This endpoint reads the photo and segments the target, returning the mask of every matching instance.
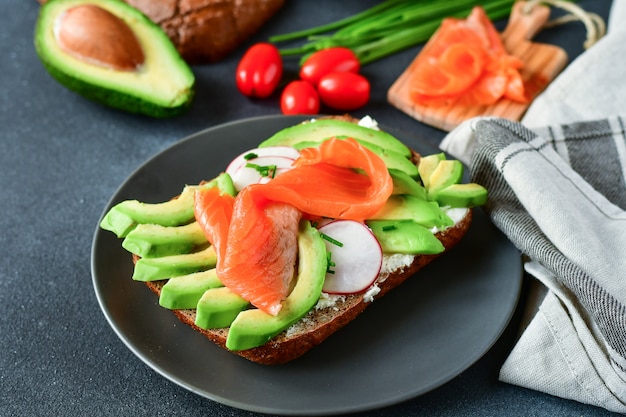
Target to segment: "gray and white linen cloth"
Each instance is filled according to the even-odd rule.
[[[626,413],[626,40],[626,31],[617,25],[626,19],[626,1],[613,1],[607,36],[572,62],[541,96],[536,99],[520,123],[495,118],[478,118],[469,120],[448,134],[441,144],[443,150],[468,164],[472,179],[488,188],[491,196],[485,208],[494,224],[508,237],[525,256],[524,269],[533,276],[540,291],[530,293],[528,307],[529,315],[519,339],[501,368],[500,377],[502,381],[604,408],[615,412]]]

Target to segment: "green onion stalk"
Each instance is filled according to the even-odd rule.
[[[301,56],[301,63],[313,52],[332,47],[342,46],[352,49],[362,65],[370,63],[410,47],[426,42],[440,26],[442,21],[447,17],[464,18],[468,16],[474,6],[481,5],[491,20],[501,19],[509,16],[515,0],[488,0],[484,1],[468,0],[385,0],[379,4],[349,17],[323,25],[295,32],[270,37],[269,41],[273,43],[301,40],[305,40],[305,44],[292,48],[281,48],[280,53],[284,56]]]

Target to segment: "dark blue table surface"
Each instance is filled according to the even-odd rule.
[[[148,158],[191,133],[216,125],[244,118],[279,113],[278,96],[262,101],[246,99],[237,92],[233,79],[235,68],[246,47],[271,35],[308,27],[351,15],[377,2],[373,1],[290,1],[257,35],[220,63],[192,67],[197,77],[197,98],[189,113],[174,119],[156,120],[112,110],[86,100],[60,86],[46,73],[33,48],[33,30],[39,7],[35,0],[4,0],[0,20],[0,324],[0,416],[174,416],[252,416],[256,414],[231,408],[193,394],[157,374],[136,357],[115,335],[98,306],[89,272],[92,235],[104,207],[123,180]],[[498,382],[498,371],[515,341],[521,313],[521,306],[499,341],[474,365],[440,388],[407,402],[362,414],[369,416],[608,416],[605,410]],[[417,46],[362,68],[372,84],[372,96],[368,105],[353,115],[373,115],[380,123],[423,138],[437,145],[445,133],[416,121],[386,103],[386,91],[420,50]],[[572,59],[583,52],[584,28],[579,22],[543,31],[534,40],[561,45]],[[607,18],[611,0],[581,0],[578,4]]]

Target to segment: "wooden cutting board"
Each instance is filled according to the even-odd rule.
[[[524,66],[521,71],[522,77],[527,85],[532,98],[536,97],[559,73],[566,66],[568,59],[567,54],[562,48],[552,45],[531,42],[532,37],[539,31],[549,18],[550,14],[549,7],[535,4],[529,12],[524,11],[525,2],[516,2],[513,7],[507,26],[502,34],[503,42],[508,52],[523,60]],[[441,106],[414,104],[410,97],[410,89],[409,84],[416,58],[394,83],[388,91],[388,102],[419,121],[449,132],[465,120],[477,116],[493,116],[516,120],[520,120],[530,103],[520,103],[505,99],[501,99],[493,105],[487,106],[477,105],[473,106],[461,105],[454,102]],[[428,42],[423,49],[429,48]]]

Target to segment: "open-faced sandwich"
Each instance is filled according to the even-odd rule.
[[[169,201],[155,204],[129,200],[118,203],[105,214],[100,226],[122,238],[122,246],[131,253],[135,263],[132,279],[143,282],[158,295],[160,305],[173,311],[180,319],[222,347],[252,361],[265,364],[284,363],[297,358],[357,317],[366,307],[459,242],[470,226],[473,206],[485,204],[487,192],[480,184],[462,184],[463,168],[461,162],[447,159],[443,153],[421,156],[390,135],[378,129],[372,119],[356,120],[346,116],[316,119],[281,130],[254,149],[233,158],[220,175],[201,184],[184,186],[181,193]]]

